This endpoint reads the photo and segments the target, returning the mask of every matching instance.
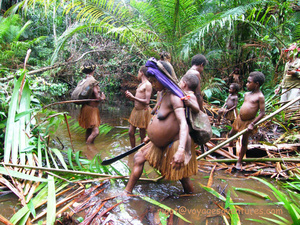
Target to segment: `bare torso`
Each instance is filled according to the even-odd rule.
[[[259,99],[262,97],[264,97],[262,93],[260,91],[256,93],[250,92],[245,93],[244,102],[240,109],[240,116],[243,121],[250,120],[254,119],[259,109]]]
[[[238,97],[239,96],[235,95],[229,94],[228,99],[227,97],[226,103],[227,109],[233,108],[232,107],[237,105]]]
[[[174,112],[174,108],[180,107],[179,108],[183,107],[183,102],[182,104],[181,99],[176,106],[172,105],[172,101],[171,98],[179,98],[173,95],[169,92],[166,92],[166,94],[162,94],[162,98],[161,103],[156,113],[149,124],[147,130],[148,135],[153,144],[159,147],[164,147],[173,142],[174,141],[178,140],[179,129],[179,124],[176,117]]]
[[[136,98],[145,99],[147,98],[146,94],[147,86],[151,85],[149,81],[147,81],[143,83],[140,83],[137,89],[136,88],[136,92],[135,96]],[[134,101],[134,105],[137,110],[140,110],[148,108],[149,106],[148,104],[144,104],[144,103],[138,101]]]

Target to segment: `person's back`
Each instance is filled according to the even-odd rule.
[[[78,120],[80,126],[86,129],[86,143],[88,144],[92,144],[99,133],[99,126],[101,122],[100,113],[98,108],[99,104],[100,100],[104,100],[105,100],[105,96],[103,92],[100,91],[100,88],[98,84],[92,87],[92,93],[90,97],[91,99],[95,99],[99,100],[99,101],[90,101],[84,104],[83,105],[80,111],[79,117]],[[96,64],[95,63],[90,61],[85,61],[81,67],[81,72],[85,73],[86,77],[91,76],[93,76],[96,68]]]

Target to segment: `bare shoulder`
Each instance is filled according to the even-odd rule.
[[[146,84],[146,88],[152,88],[152,84],[147,80],[148,81],[144,84]]]
[[[260,90],[259,95],[259,99],[261,100],[265,100],[265,96],[264,95]]]
[[[197,70],[190,68],[192,69],[190,69],[185,73],[187,74],[191,74],[195,75],[199,78],[200,78],[200,74]]]
[[[169,92],[170,98],[170,102],[172,106],[173,109],[182,108],[184,107],[183,101],[177,96]]]
[[[228,98],[233,100],[237,100],[238,99],[238,95],[229,95]]]

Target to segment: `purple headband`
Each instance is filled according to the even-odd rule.
[[[145,66],[148,68],[147,73],[151,74],[152,75],[165,87],[172,92],[172,93],[180,98],[184,97],[184,95],[180,88],[171,80],[159,69],[156,62],[158,61],[156,59],[152,57],[146,62]]]

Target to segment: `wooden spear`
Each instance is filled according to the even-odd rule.
[[[72,103],[83,103],[93,101],[102,101],[98,99],[82,99],[80,100],[70,100],[58,102],[52,103],[47,105],[43,107],[43,109],[48,108],[50,106],[61,104]]]
[[[233,140],[242,135],[247,131],[247,128],[239,132],[230,138],[223,142],[206,152],[197,157],[197,161],[198,160],[208,155],[222,147]],[[254,126],[255,127],[268,120],[280,112],[287,108],[291,105],[300,100],[300,96],[298,96],[298,97],[292,100],[288,103],[277,110],[269,115],[265,117],[256,123]]]

